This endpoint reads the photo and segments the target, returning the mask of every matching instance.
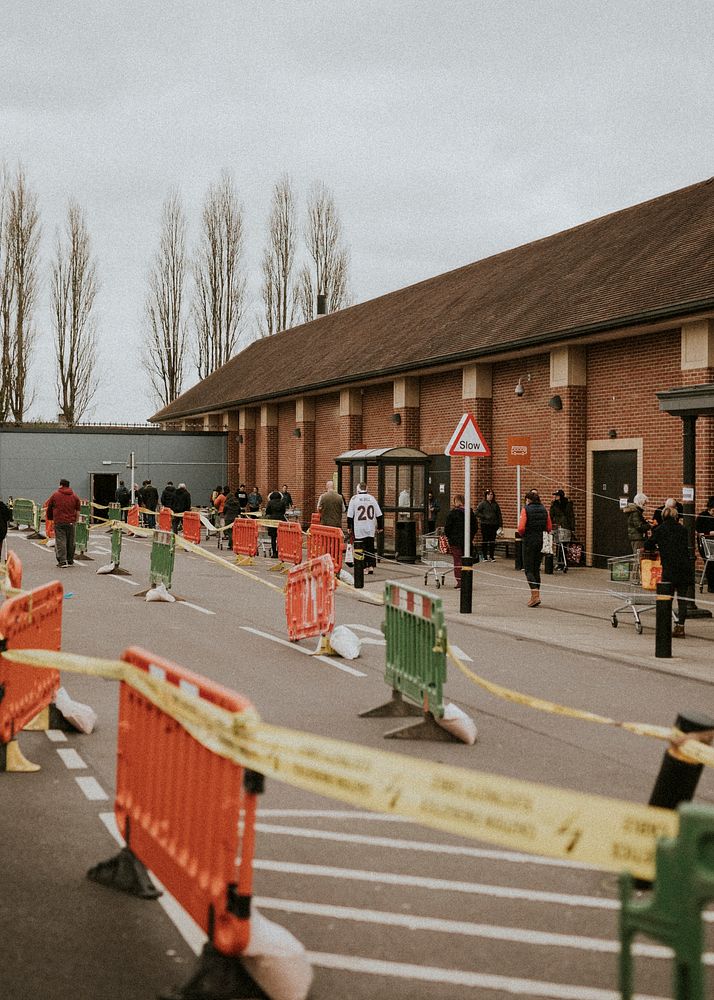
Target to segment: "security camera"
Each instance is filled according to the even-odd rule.
[[[519,380],[514,390],[516,396],[520,398],[524,395],[525,391],[524,387],[520,379]]]

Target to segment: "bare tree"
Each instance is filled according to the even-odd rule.
[[[0,299],[2,319],[3,355],[2,407],[5,418],[11,415],[16,422],[22,422],[27,408],[31,405],[32,399],[28,384],[29,366],[36,334],[32,321],[38,290],[38,267],[40,228],[36,194],[29,190],[23,167],[18,167],[14,180],[4,184],[2,213],[3,217],[2,231],[0,235],[2,261]]]
[[[65,422],[70,426],[77,424],[86,411],[97,390],[98,380],[96,369],[96,328],[93,312],[98,286],[95,261],[91,252],[91,242],[82,209],[76,201],[69,200],[64,234],[58,234],[51,270],[51,302],[55,341],[57,402]]]
[[[348,287],[349,269],[349,252],[343,241],[341,220],[332,194],[323,183],[317,182],[312,186],[308,199],[307,220],[305,230],[305,241],[312,264],[303,268],[299,275],[300,303],[303,320],[307,321],[315,317],[317,296],[324,296],[325,312],[333,312],[349,304],[350,296]]]
[[[294,277],[297,233],[295,203],[291,180],[287,174],[282,176],[273,189],[272,205],[268,223],[268,237],[263,256],[262,267],[263,276],[262,295],[264,310],[263,334],[269,335],[288,328],[293,325],[297,309],[297,288]]]
[[[173,190],[164,202],[161,221],[160,244],[149,274],[145,309],[148,328],[148,344],[144,354],[144,360],[155,396],[165,407],[181,394],[186,359],[187,337],[187,325],[184,302],[184,291],[187,268],[186,245],[186,219],[178,193]]]
[[[218,184],[210,187],[205,198],[202,216],[202,231],[194,265],[195,289],[193,312],[196,336],[195,361],[199,377],[204,378],[221,366],[232,356],[237,342],[243,317],[246,281],[243,270],[243,254],[244,232],[243,212],[230,175],[224,174]]]
[[[5,422],[8,418],[10,411],[11,368],[10,364],[12,335],[12,304],[14,300],[14,272],[11,263],[12,259],[9,252],[7,227],[9,212],[9,181],[6,169],[3,164],[0,170],[0,338],[2,342],[2,357],[0,363],[0,421]]]

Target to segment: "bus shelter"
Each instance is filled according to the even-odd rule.
[[[406,447],[347,450],[335,459],[337,466],[337,488],[348,502],[360,482],[366,482],[368,491],[375,496],[384,515],[384,532],[376,539],[379,555],[394,556],[406,562],[415,562],[417,539],[426,529],[428,511],[426,490],[429,456],[417,449]]]

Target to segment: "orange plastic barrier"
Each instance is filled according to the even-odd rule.
[[[259,526],[258,521],[252,518],[236,518],[233,523],[232,536],[232,549],[237,555],[241,555],[249,557],[256,557],[258,550],[258,542]]]
[[[127,520],[126,522],[128,526],[132,526],[139,527],[139,508],[138,504],[133,504],[135,505],[130,506],[127,512]]]
[[[245,948],[249,939],[257,791],[254,774],[200,745],[181,725],[125,683],[120,684],[119,727],[115,811],[118,826],[132,853],[151,870],[211,939],[213,946],[224,955],[238,956]],[[121,655],[123,660],[230,712],[240,713],[251,707],[247,699],[173,663],[132,646]]]
[[[343,532],[341,528],[319,525],[311,525],[308,536],[308,558],[313,558],[327,553],[332,557],[335,575],[339,575],[342,566],[343,554],[345,546]]]
[[[171,532],[172,530],[172,511],[170,508],[161,506],[158,513],[157,526],[159,530]]]
[[[183,535],[186,540],[195,544],[200,544],[201,540],[201,525],[200,516],[197,512],[191,511],[185,511],[183,519]]]
[[[311,518],[311,525],[319,524],[321,520],[321,515],[319,511],[312,513]]]
[[[21,589],[22,585],[22,574],[23,570],[21,561],[14,551],[9,551],[8,554],[6,564],[8,580],[11,588],[16,589]]]
[[[303,543],[303,539],[301,526],[295,522],[282,522],[278,525],[277,532],[277,546],[279,559],[283,562],[287,562],[297,564],[302,561]]]
[[[46,519],[45,525],[46,537],[50,539],[55,537],[54,521],[50,519]]]
[[[290,641],[296,641],[303,638],[329,635],[334,628],[335,620],[334,595],[335,587],[335,577],[334,566],[330,554],[325,554],[294,567],[289,571],[286,593],[286,610],[287,630]]]
[[[0,606],[0,634],[8,649],[21,649],[34,648],[58,651],[61,647],[63,588],[59,582],[54,582],[10,598]],[[0,684],[4,693],[0,703],[0,743],[6,744],[13,740],[26,724],[53,700],[60,683],[59,671],[40,669],[8,662],[0,655]]]

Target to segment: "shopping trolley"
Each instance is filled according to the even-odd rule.
[[[654,610],[656,606],[656,596],[653,591],[642,586],[640,559],[637,554],[625,556],[608,558],[608,566],[610,581],[617,586],[609,588],[609,593],[625,602],[612,611],[611,624],[615,628],[619,625],[618,614],[624,611],[630,611],[634,617],[635,627],[638,634],[642,634],[643,626],[639,616],[644,612]]]
[[[438,531],[421,535],[420,562],[428,567],[424,575],[424,583],[427,584],[431,573],[438,590],[445,582],[446,574],[453,572],[453,560],[449,552],[447,537]]]
[[[568,568],[567,553],[566,546],[572,541],[572,534],[571,530],[560,526],[553,527],[553,544],[554,572],[560,572],[567,573]]]

